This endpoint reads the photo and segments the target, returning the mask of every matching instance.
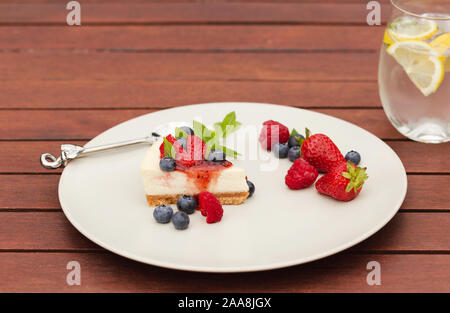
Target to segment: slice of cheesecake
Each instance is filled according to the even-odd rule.
[[[160,161],[160,152],[159,148],[162,142],[162,138],[150,147],[142,163],[141,172],[148,204],[151,206],[166,204],[176,203],[178,198],[183,195],[190,195],[194,196],[203,191],[207,191],[213,193],[222,204],[242,204],[249,195],[249,190],[244,169],[240,168],[225,160],[220,162],[202,161],[191,167],[187,168],[177,167],[174,171],[168,172],[161,170],[159,165]]]

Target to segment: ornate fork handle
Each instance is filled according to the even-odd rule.
[[[102,145],[91,147],[84,147],[76,145],[68,144],[61,144],[61,154],[58,158],[49,153],[42,154],[40,160],[41,164],[44,168],[51,169],[55,169],[66,166],[70,160],[88,155],[94,153],[118,149],[120,148],[146,143],[152,145],[158,138],[160,134],[153,133],[149,136],[142,138],[124,141],[116,143]]]

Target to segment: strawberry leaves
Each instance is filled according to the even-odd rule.
[[[347,170],[346,172],[342,172],[342,176],[350,180],[347,185],[345,192],[349,192],[353,189],[355,193],[356,193],[359,188],[363,185],[364,181],[368,179],[368,175],[366,173],[366,168],[356,167],[355,166],[352,162],[348,161],[347,162]]]

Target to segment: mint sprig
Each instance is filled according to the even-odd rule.
[[[236,115],[235,111],[234,111],[227,114],[224,119],[220,122],[214,123],[214,130],[209,130],[206,126],[199,122],[194,120],[193,125],[194,134],[199,137],[206,143],[207,149],[205,155],[207,156],[213,150],[221,150],[227,155],[235,158],[240,155],[238,152],[229,148],[219,144],[219,138],[225,138],[232,133],[238,130],[242,124],[236,120]],[[180,129],[181,133],[183,131]],[[177,129],[176,132],[177,135]]]
[[[221,130],[221,137],[224,138],[228,135],[238,130],[241,125],[241,123],[236,120],[236,115],[235,111],[233,111],[228,114],[225,117],[222,121],[223,122],[218,122],[214,124],[215,129],[217,129]]]

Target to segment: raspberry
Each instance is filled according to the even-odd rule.
[[[302,189],[307,187],[314,183],[314,182],[318,176],[318,172],[315,168],[302,158],[298,158],[300,159],[296,159],[285,177],[285,182],[288,187],[295,190]]]
[[[289,138],[289,129],[281,123],[271,120],[267,120],[269,121],[264,122],[259,138],[259,142],[260,142],[263,148],[269,151],[271,150],[273,145],[277,143],[286,143]]]
[[[201,212],[203,216],[206,216],[206,221],[208,224],[218,222],[220,221],[223,215],[223,209],[220,203],[215,196],[211,193],[204,191],[206,192],[201,192],[198,196],[198,208]]]
[[[207,148],[205,142],[200,138],[194,135],[189,135],[186,141],[187,151],[182,151],[177,157],[177,163],[185,167],[189,167],[195,165],[199,161],[203,161]]]

